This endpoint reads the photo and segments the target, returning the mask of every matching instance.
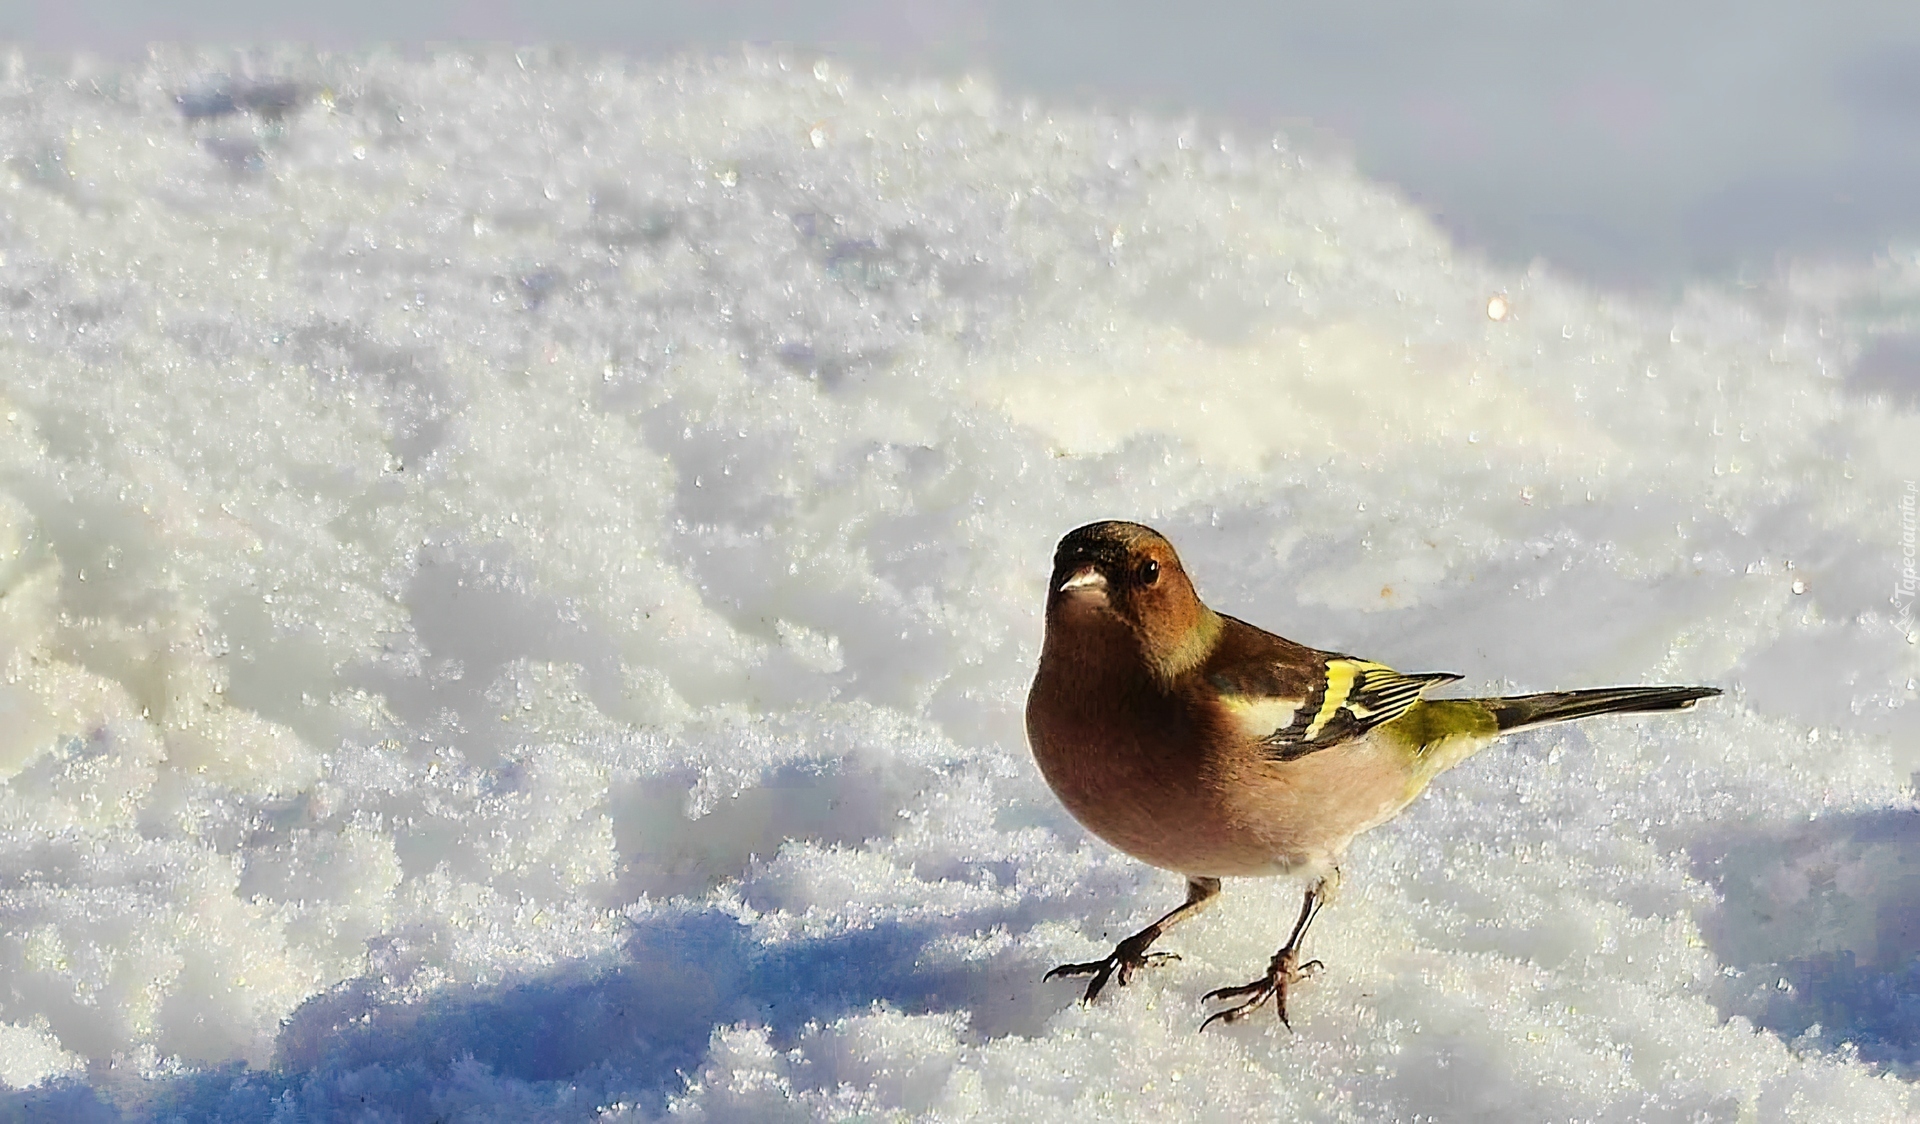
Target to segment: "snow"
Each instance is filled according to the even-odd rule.
[[[1883,1120],[1914,1112],[1920,1063],[1919,646],[1900,583],[1913,465],[1920,256],[1785,270],[1767,287],[1634,299],[1457,251],[1425,216],[1339,161],[1190,124],[1013,101],[982,82],[903,85],[776,53],[643,66],[556,52],[160,55],[138,69],[8,59],[0,76],[0,665],[0,1073],[13,1115],[64,1120],[1200,1119]],[[1181,884],[1093,841],[1045,791],[1020,732],[1048,558],[1060,533],[1098,517],[1139,518],[1171,536],[1210,603],[1302,640],[1417,670],[1456,670],[1474,692],[1653,682],[1721,684],[1729,693],[1689,713],[1538,730],[1481,755],[1350,852],[1344,890],[1309,942],[1328,969],[1294,996],[1292,1032],[1266,1017],[1197,1034],[1203,992],[1260,971],[1298,907],[1292,883],[1230,881],[1223,904],[1166,940],[1184,958],[1085,1008],[1046,968],[1091,956],[1178,901]]]

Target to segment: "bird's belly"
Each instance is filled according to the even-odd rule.
[[[1115,730],[1092,739],[1062,737],[1035,723],[1029,730],[1034,756],[1051,788],[1074,817],[1094,835],[1143,862],[1191,876],[1260,876],[1286,873],[1321,857],[1312,848],[1296,845],[1281,825],[1248,816],[1243,793],[1187,746],[1157,742],[1144,745]]]
[[[1139,747],[1119,738],[1103,739],[1099,746],[1064,744],[1037,728],[1030,731],[1035,756],[1051,788],[1080,823],[1104,841],[1151,865],[1193,876],[1269,876],[1333,866],[1356,835],[1391,818],[1418,793],[1401,753],[1369,737],[1286,762],[1274,761],[1258,751],[1223,760],[1202,760],[1166,747]]]
[[[1222,784],[1231,806],[1230,818],[1285,868],[1336,864],[1354,837],[1387,821],[1403,809],[1425,785],[1412,772],[1402,751],[1375,735],[1370,735],[1286,762],[1264,758],[1250,759],[1239,774]]]
[[[1232,844],[1212,828],[1221,821],[1216,809],[1209,808],[1206,788],[1200,784],[1188,756],[1161,742],[1145,744],[1124,729],[1094,729],[1083,723],[1066,730],[1051,728],[1045,721],[1029,721],[1029,739],[1036,761],[1051,789],[1077,821],[1101,839],[1132,856],[1157,867],[1193,875],[1206,875],[1212,859]]]
[[[1157,867],[1195,877],[1260,876],[1285,874],[1300,864],[1288,856],[1277,854],[1259,833],[1242,830],[1216,816],[1194,812],[1170,802],[1153,811],[1121,808],[1100,799],[1070,799],[1066,793],[1060,793],[1063,802],[1081,824],[1106,842],[1137,859]]]
[[[1153,808],[1136,808],[1098,795],[1069,797],[1064,791],[1058,794],[1077,820],[1106,842],[1137,859],[1160,868],[1198,877],[1266,876],[1284,874],[1303,864],[1304,858],[1277,852],[1269,838],[1236,824],[1207,808],[1202,800],[1185,798],[1166,799]]]

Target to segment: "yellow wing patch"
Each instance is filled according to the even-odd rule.
[[[1403,675],[1379,663],[1338,657],[1327,660],[1323,679],[1315,693],[1293,710],[1290,720],[1272,726],[1265,738],[1278,758],[1285,761],[1342,742],[1403,715],[1433,686],[1461,678],[1449,673]]]
[[[1303,733],[1303,740],[1312,741],[1349,701],[1355,684],[1361,680],[1361,673],[1377,670],[1393,673],[1382,665],[1347,659],[1334,659],[1327,663],[1323,698],[1319,709]]]

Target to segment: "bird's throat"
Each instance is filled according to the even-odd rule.
[[[1115,686],[1152,686],[1164,692],[1185,673],[1202,664],[1217,644],[1223,619],[1201,604],[1197,615],[1174,635],[1145,635],[1109,607],[1104,597],[1086,596],[1063,600],[1049,616],[1041,661],[1069,682]]]

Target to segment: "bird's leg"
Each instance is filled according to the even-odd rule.
[[[1119,985],[1127,985],[1136,969],[1180,959],[1173,953],[1148,953],[1148,948],[1169,929],[1208,907],[1220,894],[1220,879],[1207,877],[1189,877],[1187,900],[1180,906],[1119,943],[1103,961],[1063,964],[1049,971],[1043,979],[1087,975],[1093,976],[1084,994],[1084,1001],[1092,1002],[1117,972]]]
[[[1306,890],[1298,918],[1287,943],[1272,957],[1266,976],[1242,986],[1221,988],[1208,993],[1203,1000],[1237,999],[1241,1001],[1208,1017],[1201,1025],[1202,1030],[1215,1021],[1234,1022],[1257,1009],[1271,997],[1282,1023],[1291,1028],[1286,1007],[1288,987],[1324,966],[1319,960],[1299,963],[1298,950],[1307,930],[1325,902],[1332,887],[1324,879],[1316,882]]]

